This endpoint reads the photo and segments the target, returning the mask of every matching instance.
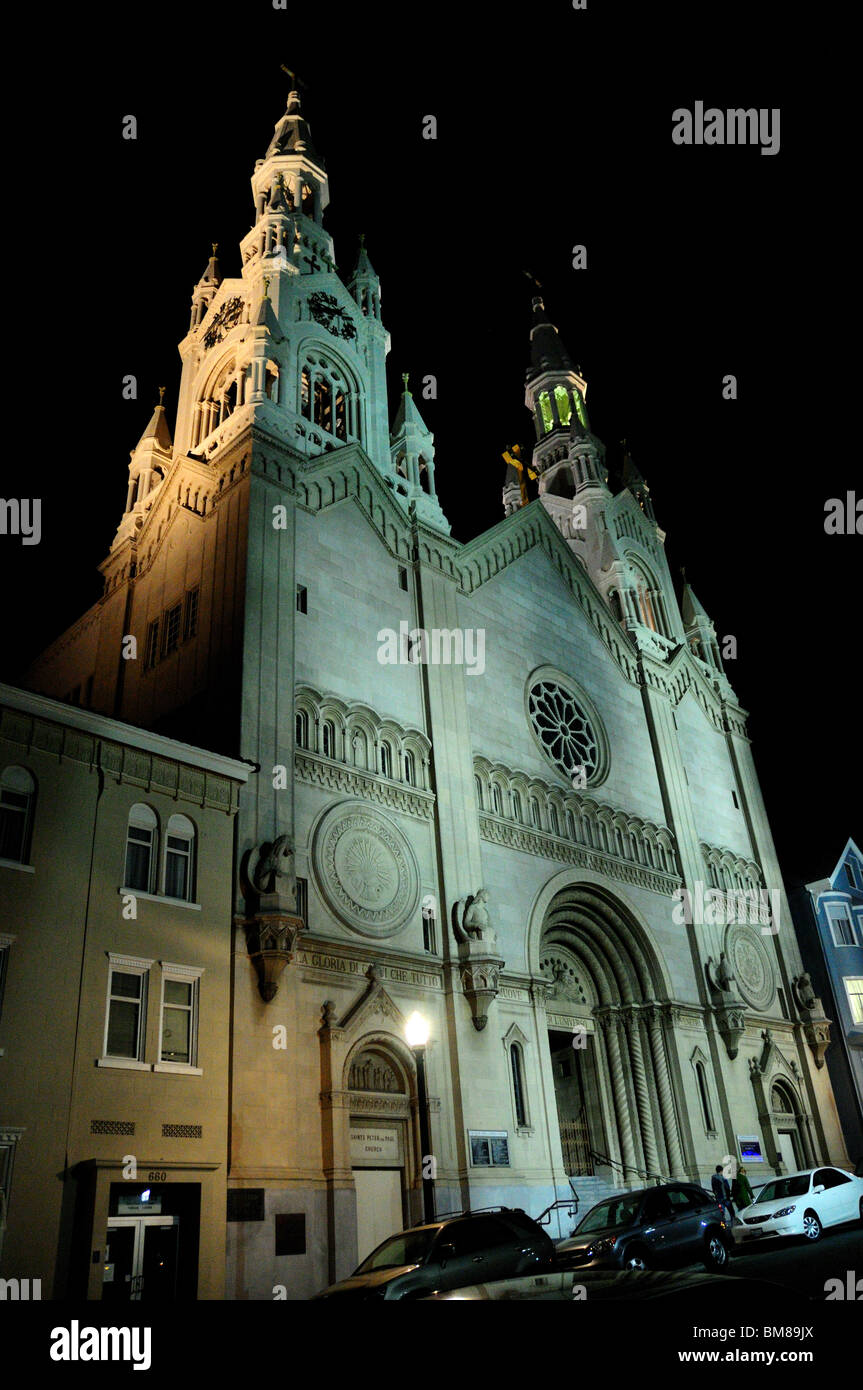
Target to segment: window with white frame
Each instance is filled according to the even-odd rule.
[[[200,980],[203,970],[199,968],[161,962],[162,976],[162,991],[160,1021],[159,1065],[193,1069],[197,1064],[198,1005]]]
[[[143,803],[136,803],[130,810],[128,825],[124,877],[124,887],[144,893],[154,893],[157,855],[158,821],[152,809]]]
[[[853,923],[849,909],[844,903],[827,904],[826,911],[832,934],[834,945],[838,947],[845,946],[854,946],[856,942]]]
[[[852,1019],[855,1024],[863,1024],[863,977],[844,977],[844,983],[852,1015]]]
[[[195,828],[191,820],[184,815],[176,814],[171,816],[166,827],[165,846],[164,891],[165,896],[192,902],[194,895],[195,865]]]
[[[7,766],[0,775],[0,858],[16,863],[28,863],[36,789],[35,779],[27,769],[19,766]]]
[[[109,957],[108,989],[103,1054],[105,1058],[142,1062],[145,1048],[148,974],[154,961],[128,957],[121,957],[111,953]]]
[[[849,884],[852,888],[857,888],[861,886],[861,879],[859,867],[853,856],[849,856],[845,864],[846,874]]]

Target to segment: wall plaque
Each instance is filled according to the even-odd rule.
[[[352,1125],[350,1129],[350,1149],[352,1162],[385,1167],[400,1166],[400,1149],[398,1131],[394,1128],[389,1128]]]

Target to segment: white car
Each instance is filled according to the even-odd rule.
[[[863,1219],[863,1179],[836,1167],[824,1166],[773,1179],[762,1187],[753,1203],[739,1212],[740,1224],[733,1227],[734,1240],[740,1244],[769,1236],[802,1236],[811,1241],[817,1241],[824,1227]]]

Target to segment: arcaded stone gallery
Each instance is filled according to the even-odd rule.
[[[420,412],[421,382],[388,399],[381,285],[362,243],[352,273],[338,274],[324,221],[329,181],[295,92],[251,178],[255,223],[240,244],[242,275],[223,279],[216,248],[194,292],[176,414],[161,400],[131,458],[124,512],[103,569],[104,596],[35,663],[31,689],[162,736],[236,761],[220,773],[238,787],[232,893],[192,925],[232,956],[230,1011],[202,975],[190,1026],[210,1035],[216,1005],[231,1054],[212,1053],[224,1079],[191,1064],[155,1078],[144,1066],[100,1070],[93,1113],[122,1120],[110,1089],[123,1081],[123,1106],[153,1113],[153,1084],[173,1090],[171,1115],[222,1085],[229,1100],[227,1160],[203,1124],[183,1131],[183,1165],[174,1165],[170,1136],[148,1153],[166,1189],[195,1181],[196,1144],[226,1191],[226,1298],[307,1297],[348,1272],[386,1235],[423,1216],[423,1176],[439,1212],[508,1203],[536,1216],[576,1186],[583,1210],[606,1192],[683,1175],[704,1182],[728,1154],[772,1173],[846,1158],[824,1058],[830,1030],[801,963],[745,727],[712,623],[688,585],[677,600],[648,486],[630,456],[614,476],[588,420],[588,386],[540,298],[533,301],[525,395],[537,438],[531,460],[509,455],[500,523],[464,544],[452,538],[436,484],[464,461],[439,456]],[[205,863],[207,826],[186,799],[179,829],[145,779],[137,782],[113,886],[176,905],[195,881],[176,861],[197,833]],[[427,1153],[421,1140],[417,1053],[405,1030],[415,1012],[426,1020]],[[116,945],[132,975],[156,952],[124,935],[118,897]],[[188,1203],[175,1209],[181,1259]],[[171,878],[148,874],[153,865],[172,854]],[[527,503],[526,468],[538,478],[539,497]],[[139,1047],[118,1028],[110,1046]],[[7,761],[27,772],[26,749]],[[197,968],[190,942],[181,966]],[[117,1159],[133,1141],[116,1136]]]

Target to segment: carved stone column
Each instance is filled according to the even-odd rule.
[[[631,1006],[626,1010],[624,1015],[628,1037],[630,1059],[646,1167],[649,1179],[662,1176],[659,1158],[656,1146],[651,1105],[641,1039],[640,1026],[640,1010]]]
[[[682,1179],[686,1176],[678,1129],[664,1035],[661,1010],[657,1004],[646,1009],[646,1015],[659,1097],[659,1102],[666,1145],[671,1165],[671,1176]]]
[[[625,1086],[623,1062],[619,1046],[618,1029],[621,1021],[616,1010],[608,1009],[598,1013],[607,1052],[613,1093],[616,1123],[620,1142],[624,1181],[628,1181],[630,1176],[637,1177],[637,1164],[629,1113],[629,1105]]]

